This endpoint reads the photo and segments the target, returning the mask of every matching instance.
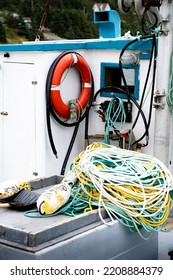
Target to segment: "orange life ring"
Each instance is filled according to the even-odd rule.
[[[80,95],[76,103],[77,107],[76,112],[79,115],[86,106],[90,98],[92,85],[92,77],[90,69],[86,61],[80,54],[73,52],[69,52],[60,58],[57,63],[54,69],[51,82],[50,95],[50,99],[53,107],[56,113],[62,117],[65,118],[69,119],[70,117],[70,107],[66,104],[63,101],[61,97],[60,86],[62,77],[64,72],[68,69],[72,67],[75,67],[78,71],[80,75],[81,79],[81,90]]]

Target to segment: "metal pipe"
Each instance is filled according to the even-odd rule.
[[[162,99],[165,103],[165,107],[158,107],[155,111],[155,123],[154,128],[155,126],[154,137],[154,149],[153,151],[155,156],[159,159],[169,168],[169,161],[170,139],[171,115],[167,104],[166,103],[166,97],[163,97],[162,92],[165,91],[167,96],[169,86],[171,57],[173,50],[173,20],[172,16],[173,12],[173,2],[169,4],[167,1],[163,1],[163,3],[160,9],[161,14],[163,19],[161,28],[163,32],[162,33],[158,40],[158,56],[157,69],[156,90],[162,95]],[[168,32],[164,32],[165,29]]]

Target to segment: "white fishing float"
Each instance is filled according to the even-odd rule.
[[[45,215],[53,214],[55,212],[69,200],[71,192],[71,188],[69,184],[65,182],[60,183],[62,184],[57,184],[50,188],[46,191],[38,198],[37,203],[37,207],[40,213],[40,214]]]

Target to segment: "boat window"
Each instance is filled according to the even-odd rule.
[[[122,89],[125,90],[125,87],[121,76],[121,72],[118,63],[101,63],[101,87],[114,86]],[[139,69],[139,65],[133,65],[129,64],[127,65],[123,65],[123,71],[130,94],[136,99],[140,98],[139,97],[139,82],[138,78],[139,74],[138,75]],[[101,96],[109,97],[113,96],[108,92],[103,92],[102,91]],[[120,94],[117,90],[117,96],[126,99],[124,94]]]

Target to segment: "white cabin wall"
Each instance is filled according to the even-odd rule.
[[[104,50],[98,51],[88,51],[88,58],[86,53],[86,58],[91,67],[93,73],[95,85],[95,92],[100,89],[100,65],[102,62],[106,62],[119,63],[119,56],[120,52],[116,50],[107,51],[109,50],[102,51]],[[89,130],[90,134],[104,134],[104,128],[105,122],[104,124],[98,114],[94,111],[95,109],[91,107],[90,118],[90,123]],[[149,63],[149,59],[141,59],[139,62],[140,66],[139,73],[139,100],[141,97],[142,93],[147,73]],[[142,148],[142,151],[147,154],[153,154],[154,129],[154,121],[155,109],[153,109],[152,115],[152,119],[150,127],[150,137],[148,146]],[[151,92],[152,70],[149,78],[147,90],[148,90],[148,95],[144,104],[143,109],[145,115],[148,116],[150,100]],[[134,130],[135,139],[139,139],[143,134],[145,128],[144,127],[141,117],[140,120],[137,124]],[[132,116],[132,123],[125,123],[125,129],[130,129],[137,113],[139,111],[133,103]],[[97,97],[97,103],[103,102],[104,100],[109,98],[103,97]],[[145,144],[145,139],[141,142]],[[137,55],[140,52],[136,51]],[[132,52],[135,53],[135,51]]]
[[[26,137],[25,142],[23,140],[23,145],[19,145],[12,140],[10,131],[8,131],[9,137],[8,146],[12,147],[13,146],[18,148],[18,154],[9,153],[10,149],[6,149],[4,145],[4,133],[1,133],[0,142],[1,152],[1,169],[0,179],[1,181],[11,179],[15,176],[27,179],[32,179],[36,176],[30,173],[29,167],[24,164],[23,167],[27,172],[23,172],[21,167],[21,174],[18,173],[15,163],[19,160],[24,163],[24,157],[25,159],[24,150],[34,144],[34,154],[30,155],[35,157],[34,158],[33,172],[37,174],[36,177],[49,176],[60,173],[62,164],[74,129],[74,127],[70,128],[63,127],[52,119],[52,127],[54,138],[58,153],[58,159],[53,155],[50,146],[47,133],[45,107],[46,109],[45,96],[45,91],[47,75],[52,62],[62,53],[60,52],[27,52],[21,53],[15,52],[17,53],[10,53],[10,57],[5,60],[2,56],[0,78],[2,81],[1,85],[0,108],[1,111],[5,110],[3,103],[4,96],[6,97],[9,90],[4,87],[3,74],[4,76],[4,62],[13,65],[17,68],[20,64],[20,69],[23,64],[23,71],[18,72],[14,70],[13,76],[9,72],[9,78],[6,84],[10,83],[18,77],[18,79],[24,82],[26,78],[26,65],[33,65],[34,67],[32,80],[36,81],[36,85],[33,85],[35,93],[34,94],[34,99],[35,105],[30,97],[30,92],[25,90],[25,86],[23,86],[23,97],[28,99],[28,106],[34,107],[31,116],[23,115],[23,125],[28,127],[27,130],[31,129],[30,118],[35,117],[35,127],[32,128],[33,135],[32,140]],[[72,70],[67,76],[71,76],[71,82],[70,87],[68,90],[63,86],[61,90],[68,93],[64,97],[64,101],[77,97],[76,89],[79,88],[78,80],[76,83],[75,78],[78,78],[76,73]],[[71,154],[70,164],[75,156],[77,156],[80,151],[84,149],[84,135],[83,122],[82,122],[79,129],[74,147]],[[18,88],[20,87],[20,83],[13,85],[13,96],[16,96],[16,101],[14,105],[16,110],[24,105],[22,99],[18,100]],[[5,130],[4,129],[6,119],[1,117],[0,120],[0,128],[1,132]],[[11,163],[10,170],[4,160],[4,158]],[[8,103],[12,105],[9,97]],[[12,165],[14,170],[11,171]],[[7,169],[10,171],[6,174]],[[67,84],[69,85],[69,80]],[[69,166],[67,168],[68,171]]]
[[[34,100],[35,104],[29,104],[33,99],[28,99],[28,106],[34,106],[35,122],[35,131],[33,132],[34,138],[35,163],[33,167],[33,171],[38,178],[46,176],[50,176],[56,174],[60,174],[61,169],[71,138],[74,128],[67,128],[56,123],[52,118],[52,128],[54,139],[57,149],[58,155],[58,159],[56,159],[51,150],[48,137],[46,124],[45,101],[45,91],[47,75],[50,67],[53,62],[63,51],[36,51],[26,52],[11,52],[9,58],[4,58],[3,54],[0,55],[0,63],[1,67],[0,74],[0,79],[2,82],[0,85],[0,99],[3,103],[3,96],[7,94],[4,88],[3,79],[4,63],[15,63],[18,65],[23,66],[23,73],[21,70],[20,79],[24,82],[26,77],[25,64],[29,63],[33,65],[33,75],[32,79],[37,83],[32,86],[34,91]],[[91,69],[94,79],[95,93],[100,87],[100,69],[101,62],[109,62],[118,63],[120,50],[94,50],[80,49],[82,50],[77,50],[86,60]],[[68,77],[62,85],[61,92],[65,102],[72,98],[77,97],[77,91],[79,91],[79,84],[78,75],[73,68],[68,74]],[[84,148],[84,120],[80,125],[76,140],[73,148],[66,168],[66,172],[68,171],[73,160]],[[90,112],[89,133],[94,134],[103,134],[104,130],[104,124],[98,114],[91,108]],[[140,78],[140,91],[143,85],[145,76],[144,72],[149,61],[141,59],[140,64],[139,80]],[[9,170],[9,175],[3,175],[4,171],[3,160],[1,160],[1,174],[0,181],[11,179]],[[0,135],[0,146],[2,157],[4,152],[3,135]],[[31,144],[27,137],[24,146],[21,150],[30,146]],[[19,85],[16,84],[13,90],[13,95],[17,95]],[[2,132],[5,118],[1,117],[0,124],[0,128]],[[32,179],[36,177],[30,171],[26,179]],[[30,91],[24,89],[23,94],[30,98]],[[29,121],[23,113],[24,125],[28,125]],[[152,153],[152,146],[146,149],[144,152]],[[16,100],[15,106],[23,106],[22,103]],[[141,124],[138,131],[138,127],[135,133],[141,135]],[[13,78],[18,77],[18,73],[14,71]],[[102,101],[107,98],[100,97],[102,98],[98,98],[98,102]],[[14,160],[12,156],[8,154],[9,160],[10,161]],[[133,106],[133,114],[136,114],[135,106]],[[11,163],[14,168],[13,176],[15,173],[15,164]],[[131,128],[131,123],[126,125]],[[144,105],[148,108],[148,102]],[[23,172],[21,172],[21,177],[23,177]],[[20,173],[16,175],[20,178]],[[9,83],[11,80],[9,76]]]
[[[4,166],[4,137],[2,131],[3,133],[3,129],[4,123],[3,116],[2,118],[0,114],[0,178],[3,178]],[[2,72],[3,72],[2,68],[2,64],[0,62],[0,111],[1,113],[4,109],[3,106],[4,108],[3,90],[3,76]],[[1,179],[0,179],[1,181],[3,180]]]

